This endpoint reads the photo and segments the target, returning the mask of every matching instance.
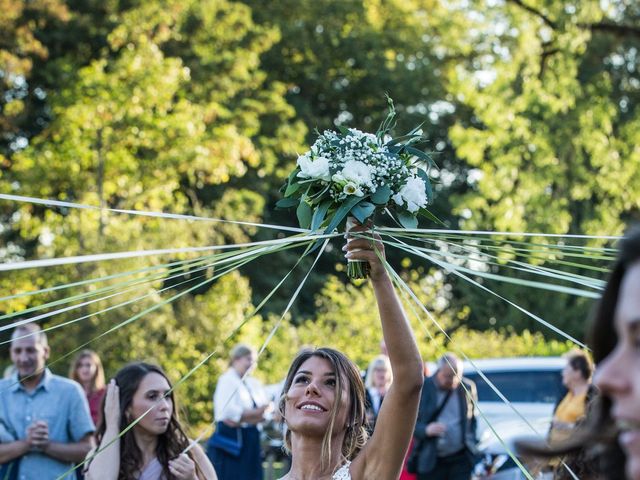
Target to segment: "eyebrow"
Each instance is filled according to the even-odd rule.
[[[305,374],[309,375],[313,374],[311,373],[313,372],[300,370],[296,374],[296,376],[301,374]],[[324,376],[334,376],[335,378],[335,372],[327,372],[329,373],[325,373]]]
[[[146,391],[146,394],[153,393],[159,393],[163,395],[166,395],[170,390],[171,389],[161,390],[155,389],[151,389]]]

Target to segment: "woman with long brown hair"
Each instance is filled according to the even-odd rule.
[[[630,480],[640,480],[640,225],[630,229],[620,242],[618,257],[613,267],[601,299],[596,307],[588,342],[596,367],[593,384],[599,389],[581,426],[575,429],[570,439],[563,443],[544,446],[538,444],[520,443],[520,451],[525,454],[548,457],[566,455],[565,461],[578,477],[585,480],[597,479],[618,480],[626,478]],[[560,468],[555,477],[574,478],[570,473],[565,474],[566,468]]]
[[[86,474],[87,480],[206,480],[216,479],[215,471],[201,448],[195,444],[188,453],[183,453],[191,444],[180,424],[171,385],[164,372],[157,366],[137,361],[122,368],[108,386],[103,409],[104,419],[97,431],[98,447],[98,453],[89,455],[90,462]],[[121,435],[119,434],[135,422],[134,426]]]
[[[88,402],[92,419],[95,425],[99,424],[101,420],[101,404],[106,391],[105,384],[105,378],[102,363],[97,353],[88,349],[84,349],[77,354],[71,365],[69,373],[69,378],[79,383],[82,387],[87,397]]]
[[[384,337],[388,350],[394,381],[386,395],[378,416],[376,428],[371,438],[367,439],[365,404],[365,389],[358,367],[342,353],[330,348],[302,351],[294,360],[287,375],[279,407],[286,424],[285,443],[291,454],[292,467],[282,480],[363,480],[367,479],[394,480],[398,478],[413,431],[423,379],[421,360],[413,334],[386,270],[378,255],[384,256],[383,244],[376,239],[376,253],[372,240],[365,238],[349,238],[344,250],[348,259],[367,261],[370,267],[370,276],[378,306]]]

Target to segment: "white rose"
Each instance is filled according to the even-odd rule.
[[[298,157],[297,164],[301,170],[298,174],[298,177],[319,179],[328,181],[332,178],[329,170],[329,159],[321,156],[313,159],[307,154]]]
[[[357,185],[352,182],[350,182],[345,185],[343,189],[343,193],[347,195],[354,195],[359,197],[363,197],[364,193]]]
[[[363,184],[368,184],[371,182],[373,173],[371,168],[366,164],[360,161],[355,160],[347,161],[341,173],[346,180],[354,183],[359,186]]]
[[[421,208],[425,207],[427,203],[426,187],[423,180],[417,177],[410,177],[405,184],[400,190],[399,192],[392,197],[395,203],[400,206],[403,206],[406,201],[406,209],[411,213],[417,212]]]

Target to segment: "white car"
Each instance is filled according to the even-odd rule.
[[[476,467],[475,474],[476,479],[509,480],[518,480],[525,477],[507,452],[507,447],[513,451],[513,441],[517,438],[527,437],[542,438],[546,436],[555,406],[567,391],[562,383],[562,370],[566,364],[566,359],[559,357],[521,357],[517,358],[482,359],[465,362],[463,375],[476,383],[478,394],[478,428],[479,448],[484,457]],[[479,372],[482,372],[509,401],[511,406],[501,399]]]

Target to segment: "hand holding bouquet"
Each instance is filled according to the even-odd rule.
[[[309,150],[298,158],[297,165],[283,188],[285,197],[277,203],[277,207],[286,208],[297,207],[296,213],[301,227],[316,230],[323,228],[325,233],[332,232],[349,215],[364,225],[377,210],[393,210],[400,224],[406,228],[417,228],[417,214],[434,217],[425,209],[433,197],[428,172],[433,163],[431,157],[414,146],[425,140],[417,128],[403,137],[391,138],[388,134],[395,125],[395,111],[392,100],[388,98],[389,114],[375,135],[341,127],[339,132],[327,130],[321,134]],[[361,262],[350,262],[348,272],[350,278],[364,278],[366,274]]]

